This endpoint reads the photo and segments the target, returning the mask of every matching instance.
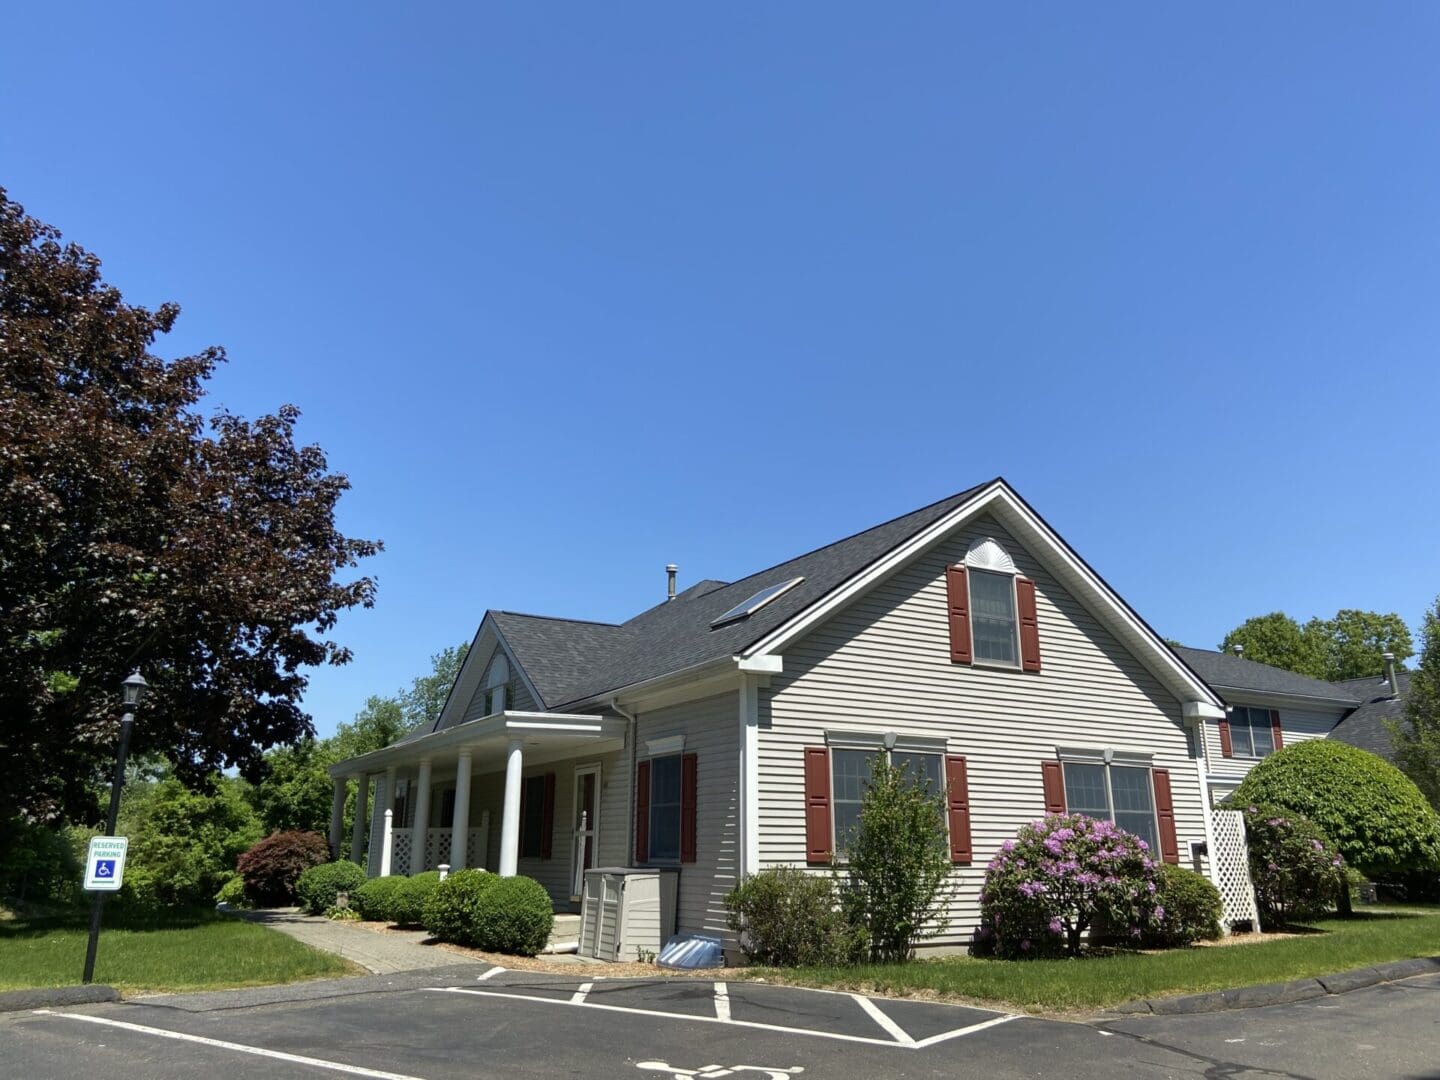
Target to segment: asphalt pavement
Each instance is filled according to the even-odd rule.
[[[1189,1077],[1440,1078],[1440,976],[1428,976],[1292,1005],[1182,1017],[1140,1016],[1095,1023],[1041,1019],[970,1007],[706,979],[613,979],[520,972],[481,967],[236,992],[141,999],[125,1003],[19,1013],[0,1019],[0,1074],[33,1080],[190,1077],[224,1073],[229,1079],[361,1076],[385,1080],[445,1080],[480,1077],[700,1078],[957,1077]]]

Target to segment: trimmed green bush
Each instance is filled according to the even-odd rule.
[[[478,869],[464,869],[451,874],[431,891],[422,908],[422,923],[430,933],[441,940],[468,946],[476,946],[480,912],[480,898],[499,880],[497,876]]]
[[[366,921],[396,922],[397,900],[407,879],[402,876],[393,875],[368,879],[351,895],[351,901]]]
[[[224,903],[237,908],[242,908],[250,906],[244,890],[244,879],[237,874],[233,874],[216,893],[214,898],[217,903]]]
[[[782,867],[763,871],[741,880],[725,897],[729,926],[739,934],[741,947],[750,962],[773,966],[838,965],[853,964],[863,959],[869,943],[864,929],[852,926],[842,911],[834,880],[830,875],[812,874],[797,868]]]
[[[1144,937],[1148,944],[1166,947],[1188,946],[1199,940],[1213,940],[1221,936],[1220,919],[1223,912],[1222,900],[1216,887],[1203,875],[1185,867],[1161,863],[1155,866],[1157,890],[1155,894],[1151,928]]]
[[[1250,872],[1263,927],[1277,930],[1292,921],[1318,917],[1336,901],[1342,892],[1348,893],[1343,862],[1335,847],[1315,824],[1301,814],[1279,807],[1251,804],[1243,808],[1249,850]]]
[[[531,877],[500,877],[481,895],[478,905],[477,947],[488,951],[534,957],[546,946],[553,927],[553,903],[545,888]]]
[[[424,906],[430,895],[440,882],[439,871],[428,871],[405,878],[400,879],[403,884],[396,889],[393,895],[390,916],[395,923],[403,925],[417,925],[422,923]]]
[[[303,871],[327,861],[329,857],[328,840],[315,832],[293,831],[275,833],[261,840],[238,858],[237,869],[245,881],[246,897],[258,907],[289,904],[295,898],[295,886]]]
[[[296,897],[308,912],[317,915],[322,914],[329,908],[336,905],[338,892],[354,893],[366,882],[365,871],[353,861],[341,860],[312,867],[301,873],[296,885]]]

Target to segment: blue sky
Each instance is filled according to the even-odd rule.
[[[680,563],[682,580],[738,577],[1002,473],[1163,634],[1208,647],[1244,617],[1280,608],[1302,618],[1348,606],[1400,611],[1413,625],[1440,588],[1435,433],[1440,332],[1440,8],[1428,5],[753,5],[430,5],[32,6],[10,10],[0,42],[0,182],[32,212],[94,251],[132,302],[179,301],[184,313],[167,356],[219,342],[231,353],[212,400],[250,416],[292,401],[303,409],[302,433],[353,479],[342,528],[385,540],[377,608],[341,620],[355,663],[315,673],[307,702],[322,732],[426,668],[429,653],[469,637],[487,606],[618,621],[662,598],[665,562]]]

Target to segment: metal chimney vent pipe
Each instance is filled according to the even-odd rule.
[[[1385,665],[1385,677],[1389,687],[1389,696],[1393,698],[1399,698],[1398,676],[1396,672],[1395,657],[1393,653],[1388,651],[1382,654]]]
[[[1243,644],[1237,643],[1231,646],[1232,651],[1235,656],[1243,658],[1244,648]]]
[[[666,565],[666,570],[668,582],[667,587],[667,601],[675,598],[677,590],[677,585],[678,565],[672,563]]]

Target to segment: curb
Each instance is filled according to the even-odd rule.
[[[1330,995],[1338,995],[1382,983],[1440,972],[1440,956],[1391,962],[1319,977],[1198,994],[1131,1001],[1109,1010],[1109,1015],[1181,1015],[1300,1002]]]
[[[91,984],[51,988],[26,989],[0,992],[0,1013],[52,1007],[115,1002],[122,999],[115,987],[101,984]]]

